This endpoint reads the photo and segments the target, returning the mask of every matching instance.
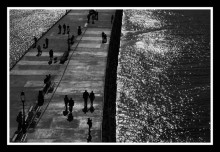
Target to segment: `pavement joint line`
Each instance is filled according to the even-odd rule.
[[[77,45],[76,45],[70,57],[66,66],[60,79],[57,85],[56,84],[56,89],[54,90],[52,95],[51,96],[51,97],[48,102],[48,103],[44,109],[44,110],[40,116],[37,122],[36,123],[36,127],[37,125],[41,119],[44,114],[52,99],[59,85],[60,84],[65,73],[67,68],[70,61],[70,59],[72,56],[74,52],[74,50],[76,50],[77,47],[80,42],[80,40]],[[81,37],[82,38],[85,33],[87,29],[87,27]]]

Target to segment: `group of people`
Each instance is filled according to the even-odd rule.
[[[66,27],[65,22],[62,27],[59,23],[58,28],[59,30],[58,34],[61,34],[61,30],[63,26],[63,35],[67,33],[68,35],[70,32],[70,28],[68,24]]]
[[[90,16],[92,19],[92,24],[94,24],[94,20],[98,20],[98,11],[92,10],[90,10],[88,15],[87,16],[87,23],[90,23]]]

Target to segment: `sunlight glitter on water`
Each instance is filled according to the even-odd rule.
[[[175,11],[147,10],[124,10],[122,31],[123,35],[121,39],[121,46],[118,59],[119,59],[117,85],[117,134],[117,142],[200,142],[209,141],[209,111],[210,107],[209,96],[209,64],[208,64],[210,54],[209,47],[208,40],[209,35],[205,31],[209,29],[204,29],[208,23],[202,22],[201,26],[195,26],[196,20],[194,24],[192,17],[186,17],[180,13]],[[152,21],[147,28],[142,28],[146,25],[142,18],[147,18],[148,22]],[[198,64],[202,59],[204,64]],[[200,133],[202,129],[204,133]],[[196,34],[200,32],[199,36]]]

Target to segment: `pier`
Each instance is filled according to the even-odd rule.
[[[105,83],[107,64],[107,60],[109,52],[109,47],[113,23],[111,23],[111,16],[115,14],[116,10],[98,10],[98,20],[95,20],[93,25],[90,18],[90,23],[86,26],[88,10],[71,10],[37,41],[37,45],[41,45],[41,48],[45,42],[45,38],[49,38],[49,47],[46,49],[42,49],[42,53],[41,56],[37,56],[37,48],[31,48],[17,63],[10,72],[10,139],[15,141],[17,137],[16,132],[18,124],[15,120],[20,110],[22,112],[22,103],[20,97],[21,91],[24,91],[25,95],[25,104],[24,102],[26,120],[32,110],[36,108],[34,112],[35,117],[33,118],[34,124],[31,121],[24,136],[23,134],[22,142],[35,143],[43,143],[60,142],[64,143],[71,142],[87,142],[88,133],[89,127],[87,123],[88,118],[92,119],[91,136],[92,137],[91,142],[103,142],[102,133]],[[70,26],[70,34],[75,36],[74,44],[72,44],[69,51],[67,60],[62,64],[60,64],[60,60],[63,55],[68,49],[67,38],[68,40],[68,34],[58,34],[58,25],[63,26],[64,23]],[[86,89],[90,93],[92,90],[95,94],[95,99],[93,104],[94,112],[89,111],[85,113],[83,111],[84,106],[83,93]],[[73,108],[73,119],[70,121],[66,120],[68,116],[64,116],[63,111],[65,110],[64,97],[66,95],[74,100],[75,104]],[[49,73],[51,76],[51,83],[44,93],[44,102],[42,106],[36,106],[38,97],[39,90],[43,90],[45,88],[44,79]],[[49,58],[49,50],[53,48],[54,57],[57,57],[57,62],[52,62],[52,64],[48,64]],[[106,33],[107,37],[107,42],[102,44],[102,32]],[[82,34],[78,36],[77,31],[78,26],[82,26]],[[90,108],[90,101],[88,98],[88,108]]]

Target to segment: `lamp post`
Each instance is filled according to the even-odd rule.
[[[24,92],[22,91],[20,95],[21,100],[23,104],[23,117],[22,128],[22,132],[25,133],[26,133],[25,119],[25,112],[24,108],[25,96]]]

